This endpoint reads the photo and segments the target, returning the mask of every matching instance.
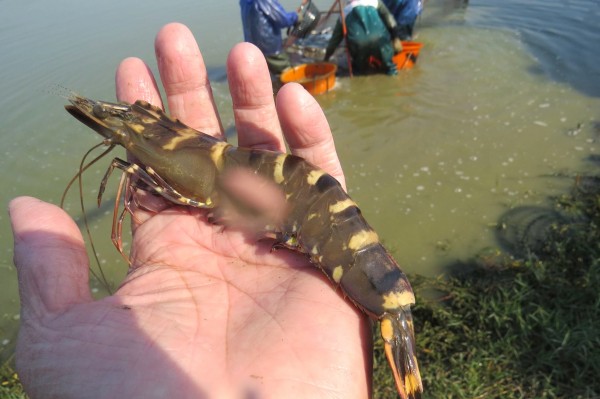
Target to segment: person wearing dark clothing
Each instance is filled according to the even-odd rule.
[[[281,33],[282,29],[294,26],[298,21],[298,14],[295,12],[287,12],[277,0],[240,0],[241,13],[244,35],[244,40],[257,46],[265,56],[270,70],[273,74],[278,74],[286,68],[290,66],[289,58],[283,49],[283,43]],[[303,4],[308,1],[304,0]]]
[[[393,15],[398,25],[399,38],[402,40],[411,40],[413,35],[413,31],[416,20],[418,16],[423,10],[423,0],[382,0],[388,9]]]
[[[352,61],[352,70],[359,74],[364,74],[374,72],[384,72],[391,76],[397,74],[397,68],[392,59],[395,53],[401,50],[400,40],[394,40],[394,46],[391,39],[397,36],[397,25],[392,15],[380,0],[348,0],[344,9],[345,22],[347,30],[347,45]],[[342,21],[338,20],[326,50],[325,61],[329,59],[344,37],[343,32]]]

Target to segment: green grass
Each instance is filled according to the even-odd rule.
[[[11,360],[7,360],[4,364],[0,365],[0,398],[5,399],[23,399],[27,398],[22,386],[15,371]]]
[[[580,398],[600,398],[600,374],[600,180],[595,178],[580,179],[574,192],[554,199],[547,211],[529,208],[512,213],[523,217],[524,226],[512,226],[503,221],[499,224],[512,241],[511,247],[516,256],[494,252],[476,257],[469,263],[452,265],[446,275],[435,279],[420,277],[412,278],[418,300],[414,313],[419,358],[426,398]],[[393,380],[383,353],[377,326],[375,330],[374,398],[397,398]],[[9,399],[26,397],[10,362],[0,367],[0,397]]]

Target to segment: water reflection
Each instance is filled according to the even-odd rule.
[[[600,3],[586,0],[560,1],[543,1],[523,2],[515,0],[503,1],[485,0],[476,6],[477,12],[469,21],[472,25],[484,27],[494,27],[513,30],[519,33],[528,50],[539,62],[529,68],[530,73],[553,77],[556,81],[566,83],[585,94],[596,97],[600,97],[600,72],[597,67],[597,58],[589,56],[596,51],[597,44],[600,40],[600,30],[597,23],[600,12]]]
[[[552,234],[573,222],[565,215],[555,210],[548,207],[538,206],[521,206],[512,209],[504,213],[500,218],[496,232],[496,236],[501,248],[516,257],[522,259],[526,259],[534,254],[542,252]]]

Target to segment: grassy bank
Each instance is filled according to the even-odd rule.
[[[23,390],[23,388],[13,367],[11,360],[7,360],[4,364],[0,365],[0,398],[5,399],[23,399],[27,398]]]
[[[425,389],[425,398],[600,398],[600,246],[600,178],[579,178],[572,193],[552,200],[548,207],[524,207],[510,210],[498,223],[498,239],[506,251],[484,254],[467,263],[452,265],[447,275],[436,279],[412,278],[419,299],[414,314],[420,365]],[[397,398],[395,388],[382,350],[378,330],[376,334],[374,389],[375,398]],[[0,398],[25,398],[15,373],[8,363],[0,367]]]
[[[553,200],[548,208],[529,207],[509,211],[499,224],[499,240],[513,255],[490,254],[481,256],[469,263],[454,265],[446,277],[437,279],[416,279],[414,286],[420,298],[414,313],[420,362],[427,398],[600,398],[600,246],[600,178],[579,178],[572,193]],[[396,398],[381,347],[376,346],[375,398]]]

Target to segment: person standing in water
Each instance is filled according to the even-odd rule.
[[[402,40],[411,40],[413,35],[414,27],[417,18],[423,10],[423,0],[382,0],[388,9],[393,14],[398,26],[399,38]]]
[[[241,16],[244,34],[244,40],[257,46],[265,56],[270,72],[274,74],[279,74],[286,68],[291,66],[289,56],[284,52],[281,30],[285,28],[289,28],[298,23],[300,18],[298,12],[287,12],[281,4],[276,0],[240,0]],[[309,0],[303,0],[301,4],[305,4]]]
[[[390,12],[380,0],[347,0],[344,9],[345,23],[347,31],[347,43],[351,58],[353,71],[359,74],[365,74],[375,72],[382,72],[392,75],[397,75],[397,67],[392,59],[395,52],[401,51],[400,39],[396,40],[398,35],[396,22]],[[336,24],[333,33],[326,50],[325,60],[327,61],[344,38],[341,18]]]

